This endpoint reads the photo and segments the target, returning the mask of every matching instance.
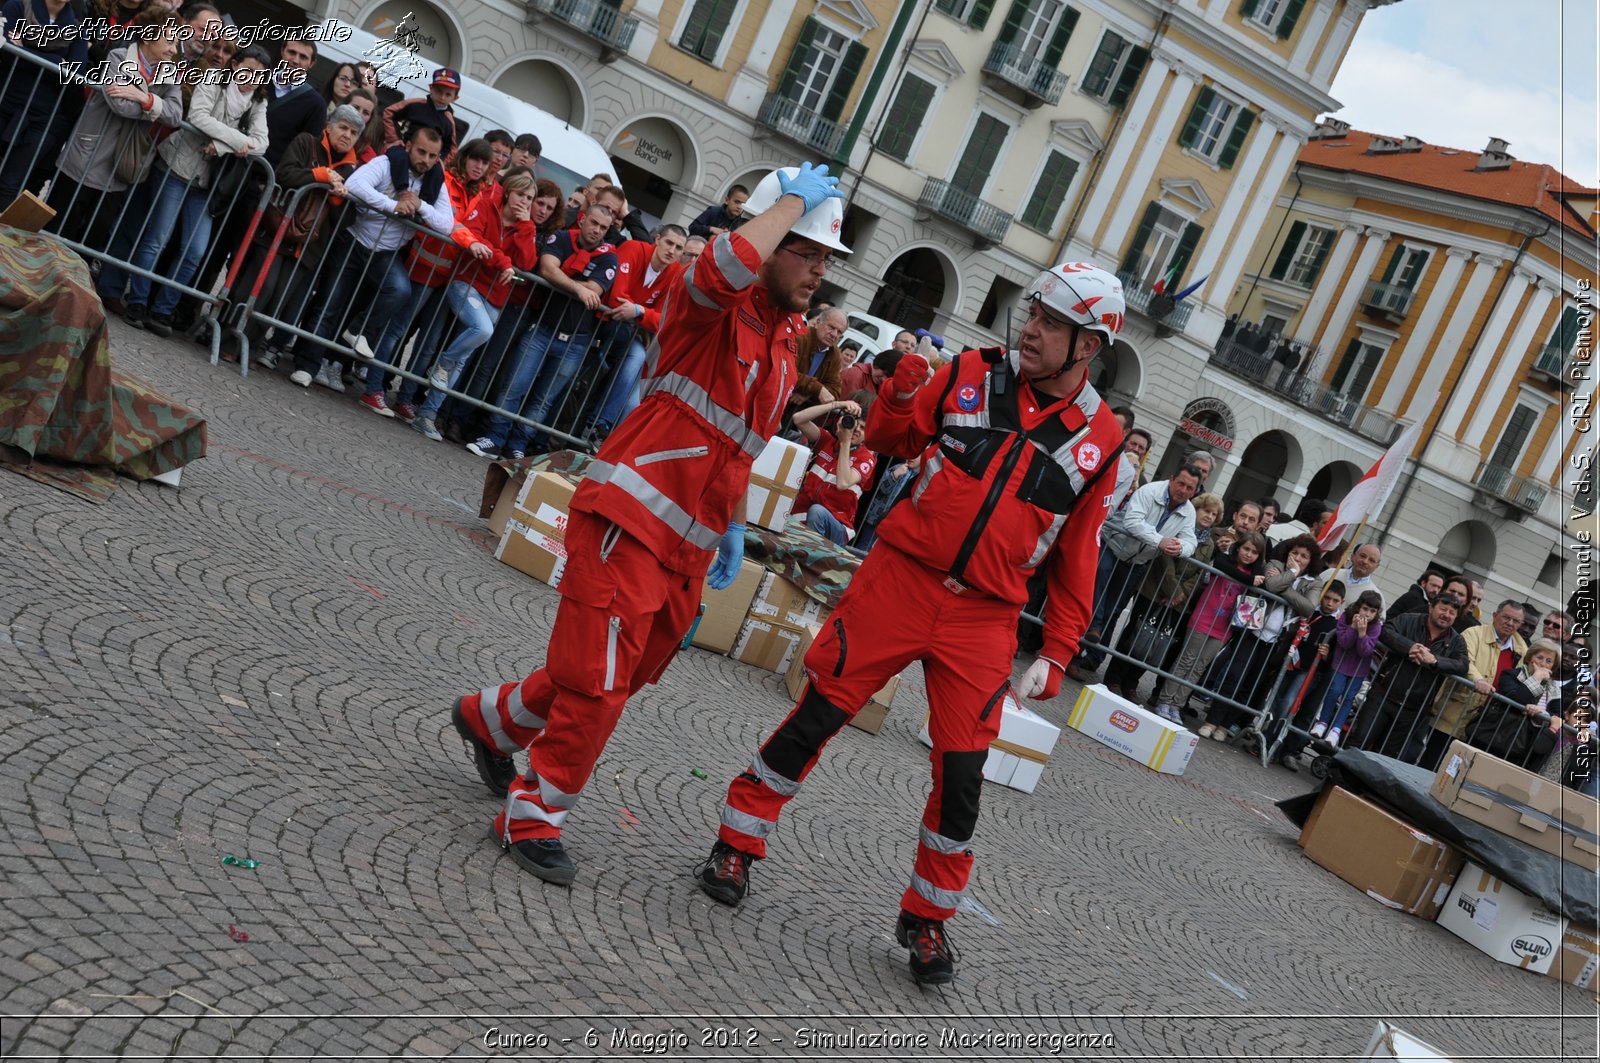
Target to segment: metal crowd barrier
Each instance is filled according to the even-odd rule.
[[[176,223],[162,227],[157,209],[169,172],[155,151],[147,164],[145,176],[122,192],[105,193],[79,183],[58,169],[59,153],[73,135],[86,93],[103,84],[34,54],[0,36],[0,116],[14,122],[15,136],[0,144],[0,210],[24,190],[35,192],[57,212],[45,229],[95,266],[97,289],[111,298],[122,298],[124,286],[138,280],[150,283],[146,307],[154,307],[160,290],[173,291],[215,311],[225,305],[241,258],[237,253],[219,291],[211,292],[216,278],[198,271],[186,284],[175,280],[192,236]],[[226,188],[214,180],[202,188],[199,176],[183,183],[178,218],[187,209],[210,231],[197,249],[199,267],[205,262],[216,241],[243,227],[246,233],[240,249],[247,247],[275,186],[271,168],[261,156],[244,156],[232,162],[249,170],[242,182]],[[209,328],[211,364],[220,361],[221,327],[214,311],[195,326]],[[134,150],[135,139],[119,139],[108,162],[113,169]],[[166,124],[123,119],[130,127],[143,126],[148,131],[171,128]],[[197,129],[182,120],[169,135]],[[188,201],[195,193],[201,193],[197,214]]]
[[[607,401],[633,388],[648,337],[630,323],[608,323],[532,273],[516,271],[511,297],[500,311],[492,336],[469,355],[454,386],[439,388],[428,379],[436,360],[454,338],[457,321],[444,294],[474,259],[463,249],[448,268],[413,265],[420,238],[448,242],[448,237],[408,217],[373,211],[349,201],[330,209],[325,183],[286,190],[277,226],[262,230],[261,249],[252,253],[240,289],[246,294],[229,329],[239,344],[241,366],[248,365],[252,344],[271,333],[270,345],[289,353],[291,345],[298,365],[310,371],[311,359],[300,347],[310,343],[320,360],[361,365],[398,383],[394,400],[419,405],[426,390],[440,390],[449,400],[439,411],[442,418],[469,423],[475,414],[498,415],[532,430],[528,453],[553,440],[587,448],[586,429],[595,423]],[[383,218],[377,238],[404,228],[410,235],[397,252],[374,255],[354,233],[362,213]],[[312,195],[323,197],[316,234],[294,252],[285,235]],[[375,298],[388,276],[392,291],[399,291],[395,269],[405,273],[405,292],[393,317],[375,318]],[[469,441],[481,428],[464,433]]]

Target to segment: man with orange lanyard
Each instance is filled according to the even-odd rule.
[[[703,579],[716,589],[731,585],[743,558],[745,496],[752,462],[776,431],[795,376],[796,339],[803,327],[799,317],[821,282],[833,251],[849,251],[838,239],[843,217],[837,178],[809,165],[777,171],[762,181],[750,210],[761,213],[737,232],[719,235],[675,283],[661,312],[662,326],[649,352],[644,401],[606,440],[573,497],[565,541],[567,561],[544,667],[523,679],[469,694],[457,701],[452,717],[490,790],[506,800],[491,833],[523,869],[548,882],[568,886],[576,870],[561,841],[563,827],[631,695],[663,673],[697,613]],[[527,746],[530,771],[518,778],[510,756]]]
[[[750,862],[763,858],[782,809],[799,791],[826,743],[876,691],[913,661],[922,660],[929,697],[933,787],[924,809],[911,882],[902,895],[896,939],[910,950],[910,973],[919,984],[943,984],[954,978],[954,958],[943,924],[955,914],[970,874],[983,766],[1010,693],[1016,622],[1034,569],[1048,565],[1051,600],[1043,651],[1018,688],[1023,697],[1054,698],[1090,615],[1099,530],[1113,497],[1122,433],[1114,414],[1087,381],[1087,363],[1116,338],[1126,312],[1122,286],[1113,274],[1087,263],[1065,263],[1037,277],[1017,351],[966,350],[925,385],[927,361],[921,354],[904,354],[867,418],[866,446],[899,457],[922,456],[922,470],[911,493],[881,522],[879,538],[804,661],[809,684],[795,708],[730,786],[717,841],[701,872],[701,889],[722,904],[737,905],[747,893]]]

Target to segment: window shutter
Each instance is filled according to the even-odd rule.
[[[1161,209],[1158,203],[1152,201],[1147,207],[1135,232],[1133,240],[1121,263],[1120,272],[1129,273],[1136,272],[1144,248],[1152,232]]]
[[[823,107],[823,117],[836,122],[840,117],[854,85],[859,76],[868,49],[861,43],[852,41],[848,44],[841,60],[840,67],[833,81]]]
[[[1172,292],[1180,288],[1184,279],[1184,274],[1205,227],[1190,223],[1185,226],[1172,260],[1171,269],[1173,280],[1168,290]]]
[[[1555,333],[1552,339],[1563,353],[1571,351],[1577,339],[1579,328],[1579,313],[1575,307],[1569,306],[1563,308]]]
[[[1304,284],[1309,288],[1315,285],[1335,239],[1330,231],[1328,238],[1321,242],[1308,269],[1308,274]]]
[[[1225,169],[1231,169],[1256,117],[1256,113],[1242,107],[1240,113],[1234,123],[1218,159],[1218,165]]]
[[[1287,239],[1276,258],[1268,276],[1275,280],[1283,280],[1292,264],[1304,237],[1307,227],[1304,221],[1297,220],[1291,225]]]
[[[1348,345],[1331,382],[1331,388],[1335,391],[1341,391],[1345,381],[1350,375],[1357,361],[1361,348],[1361,341],[1357,338],[1353,338]]]
[[[1107,31],[1104,35],[1083,79],[1082,88],[1088,95],[1104,98],[1110,85],[1110,79],[1118,57],[1126,46],[1126,42],[1114,32]]]
[[[1000,44],[1010,44],[1016,37],[1029,10],[1030,0],[1013,0],[997,38]]]
[[[1133,47],[1108,101],[1113,106],[1120,106],[1128,99],[1142,72],[1149,57],[1149,50],[1141,47]]]
[[[975,0],[971,11],[966,22],[972,28],[981,30],[985,27],[995,5],[995,0]]]
[[[1254,15],[1259,4],[1259,0],[1244,0],[1241,9],[1241,14],[1243,18],[1249,18]]]
[[[1043,64],[1052,70],[1057,69],[1079,17],[1079,13],[1075,8],[1067,7],[1063,11],[1057,26],[1042,57]]]
[[[1047,230],[1059,212],[1067,190],[1077,171],[1079,163],[1061,152],[1052,150],[1021,218],[1022,223],[1040,231]]]
[[[1406,254],[1406,250],[1403,246],[1396,249],[1391,257],[1389,262],[1381,279],[1381,283],[1388,284],[1394,276],[1400,265],[1402,258]]]
[[[907,73],[883,123],[884,131],[878,145],[885,153],[902,161],[906,161],[918,129],[925,122],[927,110],[934,93],[934,86],[918,77]]]
[[[1409,291],[1414,291],[1426,270],[1429,255],[1424,251],[1411,251],[1412,260],[1415,264],[1415,268],[1410,271],[1409,278],[1402,281],[1402,286]]]
[[[1305,5],[1305,0],[1288,0],[1276,31],[1277,38],[1288,39],[1292,34]]]
[[[1216,94],[1210,87],[1202,86],[1179,136],[1179,145],[1185,147],[1192,146],[1198,134],[1201,123]]]
[[[792,99],[798,86],[801,71],[810,51],[818,29],[818,24],[814,17],[806,17],[779,84],[778,95],[786,99]]]

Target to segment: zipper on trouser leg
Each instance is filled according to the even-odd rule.
[[[606,669],[604,683],[604,691],[609,692],[614,691],[616,675],[616,663],[617,649],[620,630],[620,618],[614,616],[609,618],[606,653]]]

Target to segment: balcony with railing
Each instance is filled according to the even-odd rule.
[[[638,27],[638,19],[625,15],[616,7],[598,0],[526,0],[527,22],[535,22],[544,17],[549,17],[567,24],[599,42],[602,47],[602,60],[609,62],[628,51]]]
[[[1387,447],[1398,437],[1402,427],[1397,419],[1329,387],[1304,372],[1314,361],[1315,348],[1299,343],[1304,353],[1296,371],[1274,360],[1272,350],[1262,353],[1231,338],[1222,340],[1209,360],[1211,364],[1260,387],[1271,391],[1287,401],[1329,422],[1352,431],[1364,438]]]
[[[1369,283],[1362,304],[1363,309],[1369,313],[1381,316],[1396,323],[1405,319],[1409,312],[1414,298],[1414,291],[1403,285],[1374,281]]]
[[[825,159],[833,159],[842,142],[845,129],[843,125],[805,107],[773,91],[766,96],[757,115],[758,126],[778,133],[821,154]]]
[[[1533,372],[1541,374],[1559,382],[1564,376],[1568,350],[1557,342],[1553,341],[1543,345],[1536,353],[1531,368]]]
[[[952,17],[959,18],[963,16],[964,11],[968,4],[968,0],[934,0],[933,5],[934,10]]]
[[[989,247],[1003,240],[1013,220],[1012,215],[966,191],[938,178],[930,178],[926,183],[919,199],[919,219],[935,215],[955,224],[973,235],[979,247]]]
[[[1479,467],[1472,481],[1481,492],[1521,510],[1531,513],[1537,512],[1544,501],[1549,491],[1548,485],[1539,482],[1530,477],[1517,475],[1512,468],[1484,461]]]
[[[1069,79],[1053,67],[1026,52],[1016,44],[997,40],[990,51],[983,67],[984,74],[1022,91],[1025,104],[1031,108],[1059,103]]]
[[[1176,302],[1165,292],[1157,292],[1144,280],[1131,272],[1119,272],[1117,276],[1123,285],[1125,302],[1129,308],[1155,321],[1159,332],[1166,334],[1181,332],[1189,321],[1194,304]]]

